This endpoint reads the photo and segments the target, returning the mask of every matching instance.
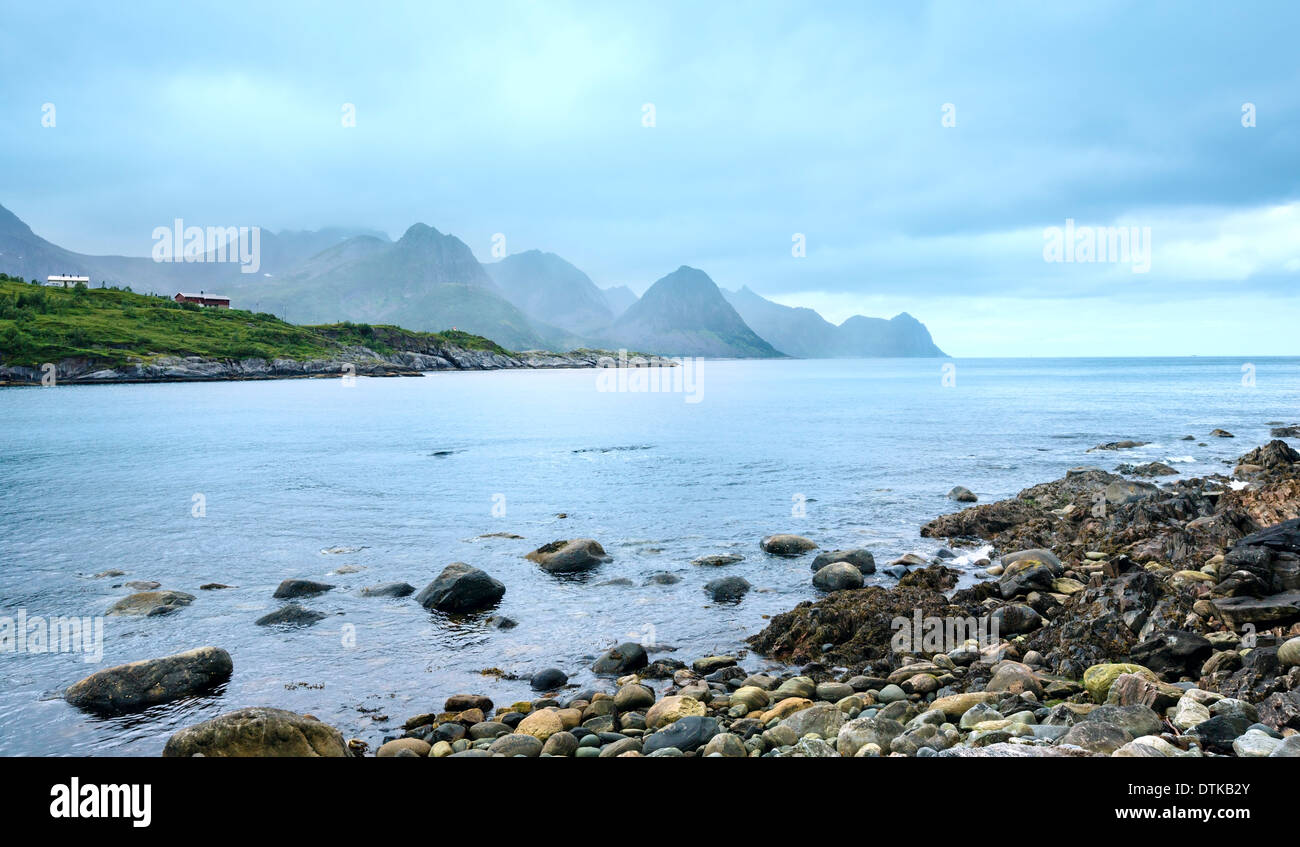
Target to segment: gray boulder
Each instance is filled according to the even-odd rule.
[[[460,562],[456,562],[447,566],[438,577],[423,589],[415,598],[423,607],[449,613],[460,613],[476,611],[490,607],[499,601],[506,591],[504,584],[479,569]]]
[[[203,693],[228,680],[233,671],[233,663],[228,652],[220,648],[207,646],[162,658],[134,662],[96,672],[69,687],[64,694],[69,705],[91,712],[108,715],[117,715]]]
[[[558,540],[547,544],[527,554],[525,558],[538,564],[546,571],[552,573],[572,573],[588,571],[611,559],[599,543],[589,537],[569,540]]]

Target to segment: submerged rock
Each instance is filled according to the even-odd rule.
[[[978,498],[973,492],[963,486],[958,485],[951,489],[946,496],[950,499],[958,502],[969,503],[977,502]]]
[[[389,597],[396,598],[405,597],[415,592],[414,586],[404,582],[388,582],[362,588],[360,594],[365,597]]]
[[[69,687],[64,696],[70,705],[91,712],[110,715],[120,714],[206,692],[229,679],[233,671],[233,663],[228,652],[218,647],[203,647],[162,658],[139,661],[110,668],[92,674]]]
[[[805,537],[793,534],[777,534],[761,538],[760,547],[763,551],[773,555],[791,557],[801,555],[818,547],[815,543]]]
[[[106,613],[110,616],[159,616],[169,614],[191,604],[195,598],[189,594],[171,590],[137,592],[114,603]]]
[[[624,642],[605,652],[593,663],[591,670],[598,675],[623,675],[647,666],[648,662],[648,657],[644,647],[634,642]]]
[[[323,613],[308,609],[296,603],[289,603],[279,609],[257,619],[255,623],[260,626],[304,626],[311,625],[327,616]]]
[[[611,559],[600,544],[593,539],[585,538],[567,540],[559,540],[551,542],[527,554],[525,558],[538,564],[546,571],[552,573],[576,573],[590,570]]]
[[[751,584],[741,576],[731,576],[713,580],[707,583],[704,588],[714,602],[736,602],[742,599],[751,588]]]
[[[274,599],[290,599],[314,596],[331,590],[335,587],[329,584],[303,579],[287,579],[281,582],[273,594]]]

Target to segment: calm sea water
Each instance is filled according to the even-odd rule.
[[[451,692],[483,692],[502,703],[528,697],[527,683],[481,675],[488,667],[523,676],[556,665],[582,683],[591,655],[628,637],[670,646],[682,660],[738,648],[769,616],[813,596],[808,560],[770,559],[757,546],[760,536],[781,530],[806,534],[827,548],[867,545],[882,564],[903,553],[937,548],[917,532],[927,519],[957,507],[944,496],[957,483],[991,501],[1080,465],[1162,460],[1191,474],[1226,470],[1231,459],[1268,438],[1267,421],[1300,419],[1300,358],[1253,360],[1255,386],[1243,385],[1243,359],[960,360],[946,388],[939,360],[708,362],[701,364],[699,403],[687,403],[683,394],[600,393],[592,371],[437,373],[422,379],[321,380],[0,389],[0,616],[97,616],[128,592],[124,580],[152,580],[196,596],[193,605],[164,618],[107,618],[102,663],[89,665],[73,654],[0,654],[0,754],[157,754],[175,729],[245,705],[274,705],[312,714],[374,744],[412,714],[438,709]],[[120,719],[91,719],[58,700],[59,690],[96,669],[208,644],[223,646],[234,656],[235,676],[220,693]],[[481,567],[508,585],[497,612],[519,622],[514,630],[491,629],[479,615],[454,620],[405,600],[362,598],[360,587],[399,579],[421,588],[453,560]],[[557,579],[521,557],[546,541],[584,536],[600,539],[614,559],[585,579]],[[288,576],[324,580],[338,588],[302,603],[330,615],[313,626],[288,633],[253,625],[280,604],[270,594]],[[701,589],[707,580],[734,572],[756,587],[737,605],[713,605]],[[1087,454],[1087,447],[1124,437],[1153,442],[1138,450]],[[723,569],[692,566],[697,555],[740,552],[746,560]],[[675,585],[644,584],[660,570],[681,577]],[[1236,439],[1207,438],[1214,426],[1234,431]],[[205,499],[206,517],[192,517],[195,494]],[[209,581],[236,586],[224,591],[199,591]],[[92,578],[107,569],[122,569],[125,578]],[[524,539],[479,537],[507,531]],[[598,585],[624,577],[632,586]]]

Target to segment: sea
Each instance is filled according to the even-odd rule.
[[[919,537],[926,520],[961,507],[946,496],[958,484],[990,502],[1079,467],[1162,461],[1186,476],[1230,472],[1237,456],[1268,440],[1270,426],[1300,422],[1300,358],[689,360],[690,379],[650,386],[589,370],[438,371],[421,377],[0,388],[0,755],[158,755],[173,731],[237,708],[265,705],[309,713],[376,747],[414,714],[440,710],[451,693],[484,693],[500,704],[531,698],[528,677],[543,668],[558,667],[577,685],[612,685],[588,670],[596,654],[629,639],[684,662],[719,652],[741,655],[750,670],[773,665],[745,648],[770,617],[815,597],[809,556],[784,560],[761,552],[760,538],[780,531],[805,535],[825,549],[867,547],[881,566],[908,552],[935,555],[943,542]],[[86,715],[61,700],[62,689],[96,670],[205,645],[225,647],[235,662],[231,681],[211,693],[114,719]],[[453,561],[480,567],[507,586],[496,608],[460,617],[427,610],[413,600],[362,597],[362,587],[398,580],[422,589]],[[612,559],[583,576],[552,576],[523,556],[548,541],[582,537],[598,539]],[[254,623],[283,604],[271,594],[286,577],[325,581],[333,590],[299,602],[327,616],[310,626],[283,630]],[[103,617],[111,604],[132,592],[127,581],[154,582],[195,596],[191,605],[157,617]],[[74,617],[95,623],[76,652],[3,638],[5,627]],[[702,586],[723,575],[742,575],[754,588],[738,603],[713,603]],[[744,560],[720,568],[691,564],[711,554],[740,554]],[[1088,452],[1095,445],[1125,439],[1149,442],[1132,450]],[[880,571],[868,581],[888,586],[894,579]]]

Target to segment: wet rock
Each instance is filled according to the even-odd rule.
[[[106,613],[110,616],[159,616],[173,613],[193,602],[194,596],[182,592],[170,590],[136,592],[114,603]]]
[[[959,485],[951,489],[948,493],[947,498],[959,502],[970,503],[977,502],[977,496],[967,488]]]
[[[281,582],[273,594],[274,599],[290,599],[314,596],[332,590],[335,586],[327,584],[304,579],[287,579]]]
[[[1147,445],[1147,442],[1132,440],[1123,440],[1119,441],[1105,443],[1089,448],[1087,452],[1110,451],[1125,449],[1130,449]]]
[[[362,588],[360,594],[366,597],[385,597],[396,598],[405,597],[415,592],[414,586],[404,582],[388,582]]]
[[[990,620],[997,623],[997,632],[1003,636],[1014,635],[1034,631],[1042,625],[1042,616],[1030,606],[1013,602],[994,611],[990,616]]]
[[[530,679],[530,686],[533,690],[542,691],[549,691],[557,689],[567,684],[568,676],[558,668],[547,668],[532,675]]]
[[[650,575],[647,579],[647,584],[666,585],[671,585],[681,582],[681,578],[669,572],[658,572]]]
[[[123,583],[124,587],[130,588],[134,591],[151,591],[158,588],[162,585],[157,581],[138,580]]]
[[[811,569],[815,572],[828,565],[837,562],[846,562],[854,566],[864,575],[869,575],[874,573],[876,569],[874,557],[871,552],[863,548],[851,548],[853,549],[836,550],[819,553],[812,561]]]
[[[588,571],[611,559],[600,544],[592,538],[579,538],[568,540],[558,540],[547,544],[527,554],[525,558],[538,564],[546,571],[552,573],[572,573]]]
[[[862,574],[855,565],[841,561],[826,565],[814,574],[812,581],[814,587],[823,591],[837,591],[861,588],[864,583]]]
[[[649,686],[637,683],[630,683],[621,687],[614,696],[614,706],[621,713],[647,709],[655,704],[655,693]]]
[[[748,756],[748,751],[740,737],[731,732],[724,732],[712,737],[703,749],[703,755],[707,757],[715,755],[728,758],[740,758]]]
[[[1219,428],[1215,428],[1210,432],[1210,436],[1222,438],[1231,438],[1235,437],[1233,434],[1225,430]]]
[[[777,534],[765,537],[760,542],[760,546],[763,551],[772,555],[785,556],[797,556],[817,548],[816,544],[807,538],[792,534]]]
[[[1222,715],[1213,717],[1196,725],[1187,733],[1198,739],[1205,750],[1226,755],[1232,753],[1232,743],[1249,729],[1250,723],[1245,717],[1230,715]]]
[[[485,695],[475,694],[457,694],[447,698],[444,703],[444,711],[451,713],[459,713],[473,709],[477,709],[485,714],[491,712],[493,708],[493,701]]]
[[[296,603],[288,603],[276,611],[266,614],[255,621],[256,625],[263,626],[280,626],[293,627],[311,625],[327,616],[323,613],[308,609]]]
[[[163,758],[200,756],[208,757],[352,757],[351,752],[339,731],[310,717],[279,709],[256,707],[230,712],[180,731],[171,736],[164,748]]]
[[[1156,712],[1144,705],[1127,705],[1123,706],[1103,705],[1091,711],[1082,718],[1080,722],[1099,722],[1122,728],[1135,738],[1152,735],[1158,735],[1164,728],[1160,717]]]
[[[701,658],[692,663],[692,670],[704,677],[725,668],[734,667],[737,663],[737,657],[728,655],[715,655]],[[739,675],[743,679],[743,673]]]
[[[1107,485],[1104,491],[1105,502],[1112,505],[1122,505],[1136,502],[1159,493],[1159,488],[1151,483],[1125,480],[1120,480]]]
[[[1010,599],[1036,591],[1051,592],[1055,576],[1049,566],[1040,562],[1034,561],[1005,571],[999,581],[999,589],[1004,599]]]
[[[438,577],[423,589],[415,598],[423,607],[449,613],[460,613],[476,611],[490,607],[499,601],[506,591],[504,584],[479,569],[457,561],[447,566]]]
[[[737,576],[731,576],[713,580],[707,583],[704,588],[714,602],[736,602],[742,599],[752,586],[745,578]]]
[[[543,745],[542,754],[553,756],[572,756],[578,748],[579,741],[570,731],[560,731],[549,736]]]
[[[233,663],[227,651],[216,647],[202,647],[163,658],[139,661],[98,671],[70,686],[65,693],[66,701],[75,707],[98,714],[117,715],[207,692],[228,680],[233,670]]]
[[[641,645],[634,642],[624,642],[602,654],[592,665],[592,671],[599,675],[610,675],[621,676],[644,667],[648,664],[648,658],[645,650]]]
[[[721,554],[702,556],[692,560],[693,565],[709,567],[715,567],[727,565],[742,561],[744,559],[743,555],[735,554]]]

